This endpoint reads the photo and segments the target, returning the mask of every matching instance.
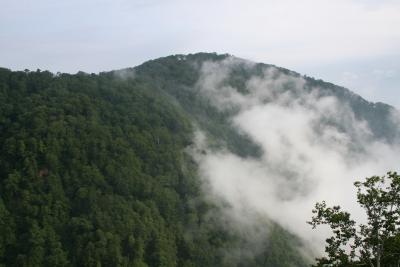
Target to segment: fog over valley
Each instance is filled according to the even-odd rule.
[[[196,86],[199,92],[209,99],[213,105],[222,111],[233,110],[230,122],[239,133],[249,136],[262,150],[260,157],[241,157],[224,148],[218,149],[208,149],[205,134],[199,129],[196,136],[194,155],[198,162],[202,178],[214,196],[228,202],[232,207],[226,213],[239,223],[243,220],[251,220],[250,209],[258,216],[265,215],[301,237],[321,253],[327,233],[312,230],[305,222],[310,220],[312,206],[318,201],[326,200],[330,204],[337,204],[349,211],[357,219],[363,220],[363,212],[357,204],[353,182],[368,176],[385,173],[398,168],[399,142],[389,143],[376,138],[365,120],[357,119],[349,105],[332,95],[326,95],[325,89],[317,86],[308,88],[303,77],[284,74],[274,67],[267,67],[260,76],[256,75],[249,77],[243,88],[236,88],[226,84],[227,79],[232,79],[232,70],[240,66],[252,69],[252,64],[233,58],[229,58],[221,62],[207,62],[202,65],[200,78]],[[398,126],[398,112],[394,110],[391,118]]]

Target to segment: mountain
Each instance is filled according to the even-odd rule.
[[[0,266],[284,266],[308,266],[307,244],[295,233],[274,218],[255,212],[255,222],[250,228],[239,227],[233,218],[225,215],[232,205],[229,200],[209,195],[209,183],[204,180],[201,163],[197,157],[204,157],[218,151],[227,151],[239,158],[256,160],[263,157],[265,150],[253,136],[234,125],[235,116],[247,108],[248,100],[271,104],[276,98],[253,90],[251,84],[272,81],[274,89],[279,83],[279,95],[289,95],[298,99],[297,105],[309,105],[309,97],[303,98],[304,92],[316,99],[333,97],[354,114],[354,120],[364,122],[369,133],[361,136],[346,120],[326,116],[320,124],[333,127],[350,138],[349,153],[360,155],[366,152],[362,140],[367,139],[395,146],[399,141],[400,131],[395,119],[397,112],[393,107],[382,103],[370,103],[346,89],[275,66],[250,62],[227,55],[200,53],[188,55],[176,55],[149,61],[137,67],[96,74],[79,73],[75,74],[53,73],[46,71],[12,71],[2,68],[0,74]],[[201,147],[196,139],[199,133],[204,134],[207,144]],[[269,84],[263,92],[268,92]],[[291,102],[281,104],[291,106]]]

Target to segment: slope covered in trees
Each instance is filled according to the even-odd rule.
[[[97,75],[81,73],[74,75],[36,71],[14,72],[1,68],[0,76],[0,266],[236,266],[303,266],[305,262],[291,243],[294,237],[276,225],[272,226],[274,235],[266,239],[265,249],[256,255],[248,256],[240,252],[245,245],[237,234],[223,226],[217,216],[209,216],[210,212],[218,215],[218,208],[206,201],[202,194],[195,164],[183,150],[191,143],[193,131],[189,116],[171,102],[155,84],[151,84],[144,78],[130,79],[112,72]],[[233,250],[236,255],[229,255]]]

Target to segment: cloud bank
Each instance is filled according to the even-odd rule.
[[[329,205],[340,205],[353,214],[356,219],[363,220],[363,212],[357,207],[353,182],[373,175],[383,175],[389,170],[397,170],[400,148],[375,140],[365,121],[357,120],[349,107],[332,96],[326,96],[321,88],[306,88],[303,78],[283,74],[273,67],[266,68],[262,75],[254,76],[247,81],[244,90],[227,85],[226,81],[235,66],[241,65],[251,69],[251,65],[235,58],[229,58],[221,63],[211,62],[203,64],[201,77],[197,85],[200,91],[220,110],[236,110],[230,121],[238,131],[247,135],[262,148],[262,156],[258,158],[242,158],[224,149],[216,151],[208,148],[205,137],[199,131],[196,141],[197,150],[204,153],[193,153],[199,165],[200,173],[211,195],[229,203],[232,208],[226,213],[239,222],[251,220],[250,212],[270,218],[314,246],[315,250],[322,251],[328,230],[320,231],[313,230],[305,222],[311,219],[311,211],[316,201],[326,200]]]

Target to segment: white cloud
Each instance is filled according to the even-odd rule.
[[[390,69],[383,70],[381,69],[374,69],[372,72],[372,73],[377,79],[381,79],[392,78],[396,76],[397,72],[396,70]]]
[[[201,150],[208,153],[195,154],[201,173],[213,195],[226,201],[232,205],[232,218],[245,218],[250,221],[249,211],[267,216],[298,235],[321,251],[324,246],[324,238],[327,233],[313,230],[305,222],[311,218],[311,211],[315,202],[325,200],[331,205],[339,204],[358,219],[363,220],[363,214],[356,202],[353,182],[374,175],[381,175],[398,167],[399,148],[374,140],[366,122],[357,120],[349,107],[330,96],[322,96],[318,87],[310,91],[305,90],[303,79],[276,73],[274,68],[266,70],[263,77],[252,77],[247,84],[248,95],[241,95],[235,88],[224,86],[223,82],[229,75],[230,67],[242,62],[230,59],[222,63],[206,63],[203,67],[203,75],[198,84],[204,94],[217,106],[221,109],[235,107],[239,111],[231,120],[237,129],[251,137],[264,150],[261,158],[242,158],[225,150],[216,151],[208,150],[204,142],[196,142]],[[362,153],[354,151],[354,146],[364,149]],[[290,83],[292,90],[285,90]]]

